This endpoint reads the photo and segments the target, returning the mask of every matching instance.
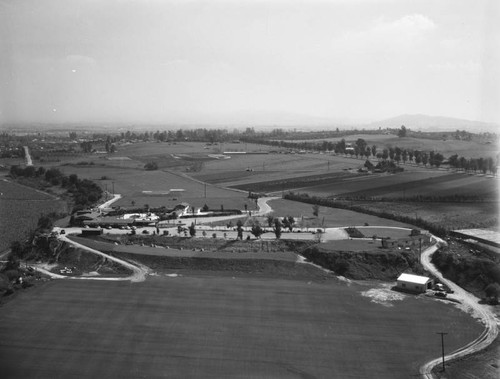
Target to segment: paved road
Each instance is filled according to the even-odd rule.
[[[470,293],[466,291],[453,282],[444,278],[441,273],[431,262],[431,257],[434,252],[438,250],[440,244],[446,243],[435,237],[436,244],[425,250],[422,254],[422,265],[448,287],[454,291],[453,298],[460,300],[466,311],[470,312],[473,317],[480,318],[485,326],[484,330],[479,337],[467,345],[459,349],[452,353],[445,356],[445,361],[466,356],[479,351],[487,347],[495,340],[498,335],[498,321],[489,307],[485,305],[479,304],[479,299]],[[431,370],[442,363],[442,356],[428,362],[421,367],[420,374],[425,378],[430,379],[434,379]]]

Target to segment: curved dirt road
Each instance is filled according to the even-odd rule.
[[[479,299],[474,296],[457,285],[455,283],[444,278],[438,269],[430,262],[432,254],[439,248],[439,243],[445,242],[434,237],[437,243],[424,251],[421,258],[422,264],[426,270],[430,272],[440,280],[444,284],[454,291],[453,297],[461,301],[464,311],[470,312],[472,316],[481,320],[485,327],[484,331],[473,341],[452,353],[445,356],[445,361],[447,361],[468,355],[479,351],[487,347],[495,340],[498,335],[498,322],[493,312],[486,306],[479,304]],[[431,372],[433,368],[442,363],[442,358],[439,357],[424,364],[420,369],[421,376],[428,379],[434,379],[434,375]]]
[[[91,248],[77,242],[71,240],[64,235],[59,235],[58,238],[62,241],[100,256],[117,263],[132,270],[132,275],[125,277],[101,277],[83,276],[75,277],[60,275],[52,272],[40,266],[34,266],[40,271],[48,275],[53,278],[64,279],[93,280],[123,281],[128,280],[132,282],[141,282],[145,280],[146,276],[150,270],[148,267],[138,263],[133,264],[129,262],[106,254],[100,251]]]

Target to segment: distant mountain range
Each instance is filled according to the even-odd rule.
[[[414,130],[429,131],[446,131],[463,130],[471,132],[497,132],[500,130],[500,126],[496,124],[483,122],[466,120],[462,119],[438,116],[431,116],[420,114],[414,114],[412,115],[406,114],[395,117],[374,122],[367,125],[367,128],[372,129],[380,127],[383,128],[398,128],[403,125],[407,128]]]
[[[464,130],[472,132],[496,132],[500,130],[500,126],[496,124],[448,117],[423,115],[424,114],[406,114],[374,122],[326,117],[317,117],[296,113],[269,111],[241,111],[239,112],[234,112],[218,117],[206,117],[205,120],[209,123],[222,123],[227,125],[242,126],[255,126],[256,128],[263,129],[277,127],[296,127],[302,130],[322,129],[336,127],[341,129],[350,128],[363,128],[367,129],[386,128],[398,128],[403,125],[415,131],[445,131]]]
[[[125,123],[121,122],[92,122],[51,124],[35,123],[10,124],[4,125],[5,129],[29,129],[34,127],[38,130],[52,129],[57,130],[73,130],[101,128],[140,129],[149,129],[156,128],[167,129],[190,128],[210,128],[229,127],[240,128],[253,127],[258,130],[270,130],[276,128],[288,129],[293,128],[304,131],[319,130],[338,128],[342,130],[349,129],[365,129],[370,130],[392,128],[399,128],[403,125],[414,131],[448,131],[463,130],[474,133],[483,132],[499,132],[500,128],[498,124],[460,119],[456,118],[418,114],[408,114],[373,122],[365,120],[346,119],[327,117],[317,117],[298,113],[279,111],[248,111],[244,110],[220,114],[202,113],[198,112],[189,114],[181,113],[172,113],[167,121],[158,122],[146,122],[138,120]]]

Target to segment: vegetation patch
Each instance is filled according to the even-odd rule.
[[[464,244],[455,240],[450,240],[448,248],[442,248],[435,252],[432,257],[432,262],[443,274],[447,278],[469,291],[473,293],[480,298],[491,297],[496,296],[488,296],[487,289],[489,285],[500,286],[500,256],[494,252],[490,252],[473,244]],[[497,301],[500,294],[500,290],[496,295]]]
[[[338,275],[357,280],[368,279],[374,279],[390,281],[394,281],[402,272],[409,272],[417,274],[423,274],[424,270],[419,261],[419,256],[415,252],[402,250],[402,251],[381,250],[363,251],[339,251],[326,248],[320,244],[306,249],[301,254],[312,262],[334,272]]]
[[[364,238],[365,236],[360,230],[354,227],[348,227],[344,229],[348,234],[350,238]]]

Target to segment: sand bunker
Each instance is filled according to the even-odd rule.
[[[396,301],[400,301],[404,299],[405,295],[401,293],[391,290],[392,285],[388,284],[384,284],[377,288],[373,288],[369,290],[361,292],[361,295],[367,297],[371,298],[371,301],[375,303],[380,304],[387,307],[391,307],[393,306],[392,302]]]

